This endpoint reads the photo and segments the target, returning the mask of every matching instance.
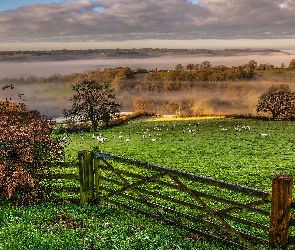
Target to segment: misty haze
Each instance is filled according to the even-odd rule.
[[[67,74],[83,72],[87,70],[110,68],[119,67],[141,68],[149,70],[157,68],[167,70],[174,69],[175,65],[180,63],[181,64],[186,65],[190,63],[200,63],[204,61],[210,61],[213,66],[224,65],[228,67],[241,65],[246,63],[251,60],[255,60],[258,64],[265,63],[273,64],[275,66],[279,66],[283,63],[288,65],[291,60],[295,58],[295,50],[286,50],[287,54],[279,53],[273,53],[262,55],[253,55],[219,56],[166,56],[143,58],[102,58],[96,59],[60,61],[16,62],[0,62],[0,78],[11,77],[20,77],[22,76],[27,77],[33,75],[40,77],[47,77],[56,73],[64,75]]]
[[[260,55],[212,56],[163,56],[144,58],[109,58],[72,60],[64,61],[15,62],[0,62],[0,77],[2,86],[11,82],[5,82],[5,78],[27,78],[33,76],[37,78],[45,77],[49,77],[53,75],[69,75],[75,73],[80,73],[119,67],[129,67],[133,70],[138,68],[150,70],[156,69],[160,70],[173,70],[177,64],[181,64],[185,66],[190,63],[195,64],[205,61],[211,62],[212,66],[224,65],[228,67],[243,65],[254,59],[258,64],[271,64],[277,67],[281,67],[282,63],[288,66],[291,60],[295,58],[294,51],[288,51],[288,53],[275,53]],[[195,84],[193,89],[189,90],[184,89],[180,91],[163,92],[155,91],[142,91],[138,86],[141,81],[144,81],[144,74],[140,74],[140,76],[136,76],[132,85],[136,88],[122,89],[117,91],[117,97],[123,104],[123,111],[134,111],[134,102],[137,98],[142,97],[148,98],[155,103],[160,103],[171,101],[177,102],[186,101],[191,103],[191,109],[197,112],[205,114],[254,114],[258,98],[263,93],[273,84],[288,83],[293,90],[295,86],[294,78],[283,80],[280,78],[262,78],[258,80],[236,81],[229,81],[214,83],[211,82]],[[24,94],[24,100],[29,109],[35,109],[50,117],[58,117],[63,115],[62,110],[68,108],[69,103],[68,100],[72,94],[70,88],[71,83],[67,82],[59,82],[59,80],[51,82],[17,83],[13,83],[14,89],[0,92],[0,99],[11,98],[14,100],[19,100],[17,94],[21,93]],[[154,111],[164,114],[168,112],[158,107]],[[115,80],[112,84],[116,84]]]

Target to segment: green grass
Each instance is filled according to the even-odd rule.
[[[97,146],[102,151],[164,166],[245,185],[271,191],[271,179],[275,173],[286,173],[294,175],[295,143],[294,131],[295,122],[287,121],[263,121],[259,120],[222,118],[208,119],[157,119],[133,120],[121,126],[99,131],[97,135],[101,134],[108,139],[105,143],[100,143],[96,140],[91,139],[92,133],[84,133],[84,140],[77,134],[70,135],[67,150],[67,161],[77,161],[78,151],[86,149],[91,150]],[[82,207],[65,201],[61,203],[46,203],[30,207],[15,207],[3,202],[0,214],[0,249],[230,249],[215,242],[205,241],[199,237],[193,236],[188,232],[107,204]],[[236,132],[233,127],[238,126],[250,125],[252,130]],[[260,138],[259,133],[267,133],[269,138]],[[187,129],[197,129],[195,137]],[[220,126],[229,129],[225,132],[221,132]],[[69,169],[68,172],[75,173],[78,169]],[[151,138],[159,138],[154,143]],[[126,137],[130,138],[130,142],[125,141]],[[194,128],[195,123],[200,124]],[[124,139],[119,139],[120,134]]]
[[[123,126],[100,131],[95,134],[101,134],[109,140],[103,144],[91,139],[92,133],[85,134],[83,140],[77,135],[71,135],[68,151],[69,158],[75,158],[81,149],[91,150],[97,146],[102,151],[135,159],[199,174],[236,183],[270,191],[272,177],[277,173],[294,174],[295,144],[295,121],[266,121],[246,119],[216,118],[214,119],[176,119],[168,120],[162,119],[134,120]],[[251,130],[238,132],[233,129],[237,125],[241,126],[251,125]],[[194,123],[199,123],[195,138],[188,132],[188,128],[193,129]],[[260,138],[259,133],[267,133],[269,138]],[[220,126],[229,129],[225,132],[220,131]],[[158,138],[157,142],[152,142],[151,138]],[[161,131],[153,130],[157,126]],[[128,136],[130,142],[124,141]],[[117,139],[122,134],[123,139]],[[142,138],[145,131],[146,138]]]
[[[146,217],[123,211],[113,206],[104,205],[100,206],[89,206],[83,207],[71,204],[64,204],[60,205],[56,204],[44,203],[44,204],[28,207],[19,207],[13,208],[7,205],[3,205],[0,211],[0,249],[104,249],[191,249],[226,249],[217,243],[211,242],[207,242],[201,239],[191,235],[186,231],[171,227],[161,223],[150,220]]]

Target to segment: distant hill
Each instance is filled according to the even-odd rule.
[[[151,48],[131,49],[121,49],[99,49],[77,50],[55,50],[33,51],[0,51],[0,62],[9,61],[54,61],[77,60],[84,59],[107,58],[135,58],[154,57],[171,55],[175,56],[176,55],[183,56],[187,55],[204,56],[223,56],[246,55],[261,55],[277,53],[285,54],[287,53],[280,50],[268,49],[228,49],[218,50],[196,49],[167,49],[163,48],[161,49],[157,48],[155,49]]]

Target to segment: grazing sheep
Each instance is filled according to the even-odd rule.
[[[268,136],[268,134],[259,134],[261,138],[267,138]]]
[[[107,138],[105,138],[98,136],[97,138],[98,142],[104,143],[103,142],[107,141]]]
[[[117,138],[119,139],[123,139],[123,136],[121,135]]]
[[[225,128],[221,128],[221,131],[226,132],[228,130]]]
[[[246,130],[251,130],[251,126],[247,125],[246,128]]]
[[[239,126],[235,126],[234,129],[236,131],[241,131],[240,127]]]
[[[130,138],[126,138],[125,142],[126,140],[126,142],[130,142]]]
[[[245,130],[251,130],[251,127],[248,125],[246,126],[241,127]]]
[[[152,138],[153,143],[154,142],[157,141],[158,138]]]

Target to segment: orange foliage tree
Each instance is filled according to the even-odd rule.
[[[0,192],[0,198],[7,198],[12,199],[17,203],[34,203],[43,200],[50,190],[44,185],[40,184],[45,175],[49,175],[51,167],[62,160],[64,156],[62,147],[58,141],[51,137],[53,126],[46,118],[36,111],[29,111],[24,104],[19,104],[5,101],[0,103]]]

